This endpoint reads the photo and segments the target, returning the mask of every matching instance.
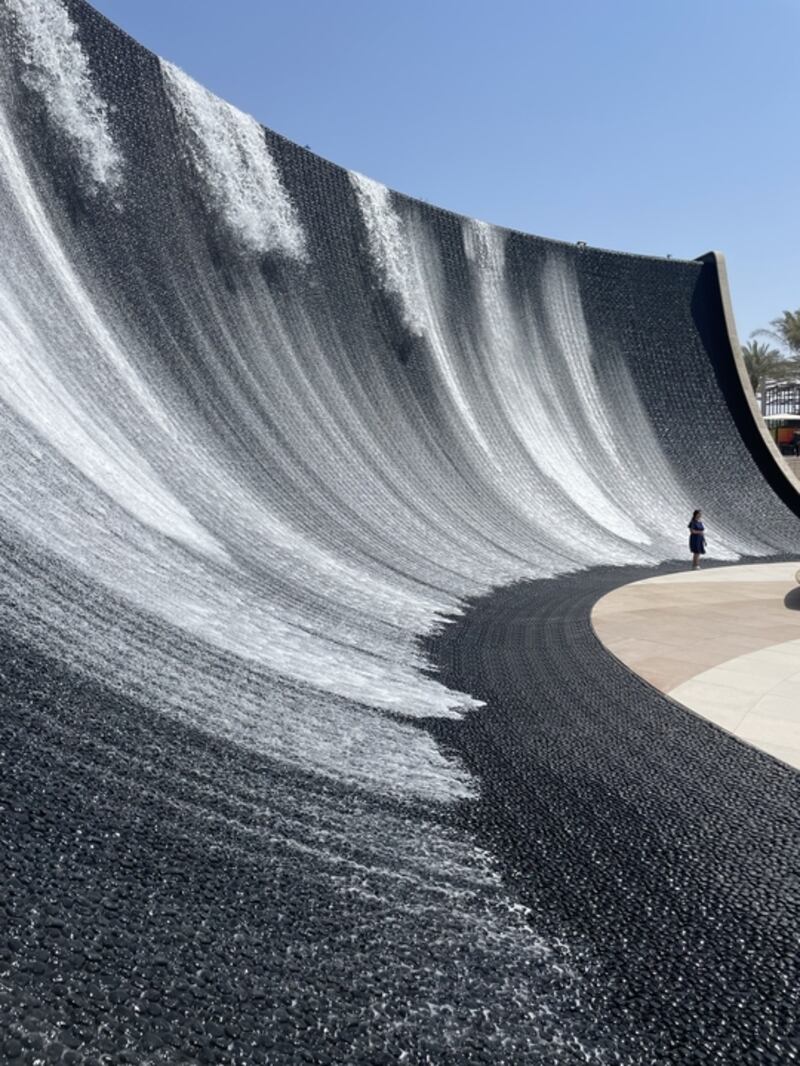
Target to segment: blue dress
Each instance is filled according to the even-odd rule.
[[[694,519],[689,523],[688,527],[690,531],[689,544],[689,549],[692,554],[705,554],[705,538],[704,534],[705,528],[702,521]]]

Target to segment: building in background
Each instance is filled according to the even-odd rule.
[[[783,414],[800,415],[800,381],[781,381],[767,384],[764,389],[764,395],[762,401],[762,410],[765,415],[778,415]]]

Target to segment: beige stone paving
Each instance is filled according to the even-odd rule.
[[[784,456],[784,460],[789,468],[790,471],[797,480],[800,481],[800,458]]]
[[[800,769],[800,586],[796,583],[800,562],[719,567],[712,570],[683,571],[622,586],[596,603],[591,621],[600,640],[625,664],[667,695],[751,744]]]

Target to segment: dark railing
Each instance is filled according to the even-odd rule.
[[[765,390],[764,407],[764,413],[772,415],[781,414],[800,415],[800,382],[783,382],[767,385]]]

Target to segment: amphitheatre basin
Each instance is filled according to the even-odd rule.
[[[592,610],[592,625],[604,645],[634,672],[679,703],[745,741],[800,769],[800,600],[793,582],[799,573],[796,562],[717,567],[698,572],[684,571],[627,584],[602,597]]]
[[[138,44],[83,0],[0,0],[0,1063],[423,1064],[582,1066],[797,1063],[800,789],[800,720],[792,700],[800,675],[798,562],[800,491],[752,403],[720,253],[685,259],[630,254],[528,235],[427,205],[326,160],[260,124]],[[694,508],[707,520],[714,558],[765,562],[674,574]],[[565,166],[542,139],[541,165]],[[324,100],[321,121],[349,123]],[[277,27],[264,58],[285,46]]]

